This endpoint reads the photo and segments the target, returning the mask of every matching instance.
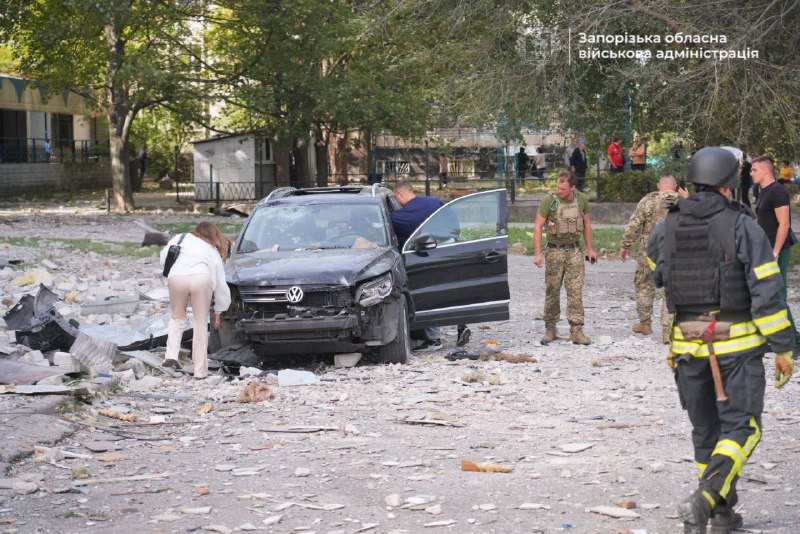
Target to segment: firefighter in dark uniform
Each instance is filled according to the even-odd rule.
[[[673,207],[665,220],[654,229],[648,241],[647,258],[656,287],[664,287],[669,311],[676,314],[668,360],[675,373],[681,405],[687,411],[693,427],[692,438],[699,477],[699,488],[677,507],[686,533],[706,533],[709,521],[712,533],[729,533],[743,525],[742,517],[732,509],[737,501],[736,484],[744,465],[760,440],[765,384],[763,357],[768,350],[775,352],[775,386],[779,388],[790,380],[794,367],[792,334],[784,302],[781,297],[782,279],[767,237],[758,224],[729,199],[739,185],[738,162],[733,153],[718,147],[700,149],[692,158],[687,178],[696,184],[697,193]]]

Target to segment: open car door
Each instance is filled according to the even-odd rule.
[[[428,218],[410,237],[404,245],[402,252],[415,311],[415,318],[411,328],[417,329],[426,327],[509,320],[509,294],[507,260],[507,223],[506,190],[499,189],[464,196],[443,206]]]

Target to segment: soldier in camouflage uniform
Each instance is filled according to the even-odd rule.
[[[567,171],[559,175],[557,192],[551,192],[542,200],[537,213],[534,232],[535,264],[538,268],[545,264],[546,294],[543,318],[545,322],[546,332],[541,343],[546,344],[556,340],[556,324],[560,315],[560,294],[562,283],[565,287],[567,294],[567,318],[570,325],[570,340],[576,344],[588,345],[592,341],[583,334],[584,314],[582,295],[584,279],[584,255],[579,242],[582,234],[587,246],[587,258],[593,263],[597,261],[597,255],[592,246],[592,231],[588,212],[589,208],[586,195],[576,190],[574,176]],[[542,236],[543,228],[547,233],[547,249],[544,257],[542,253]]]
[[[656,224],[666,217],[669,207],[675,204],[679,197],[677,181],[673,174],[665,174],[660,177],[658,191],[649,193],[639,202],[624,231],[620,253],[620,257],[624,262],[631,254],[630,249],[635,240],[640,239],[640,246],[637,258],[637,266],[634,279],[636,295],[636,305],[639,322],[632,327],[633,332],[648,335],[652,334],[651,322],[653,311],[653,303],[656,292],[662,300],[661,312],[662,340],[665,345],[669,343],[673,317],[668,311],[662,290],[656,290],[650,277],[650,269],[646,260],[646,246],[649,236]],[[688,197],[688,192],[681,188],[679,196]]]

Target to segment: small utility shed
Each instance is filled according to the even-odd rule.
[[[193,141],[193,174],[196,200],[238,200],[261,199],[276,187],[275,178],[275,165],[269,140],[246,134],[234,134]]]

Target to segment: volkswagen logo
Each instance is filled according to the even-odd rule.
[[[291,303],[298,303],[304,298],[304,293],[301,287],[297,286],[291,286],[286,292],[286,296],[287,300]]]

